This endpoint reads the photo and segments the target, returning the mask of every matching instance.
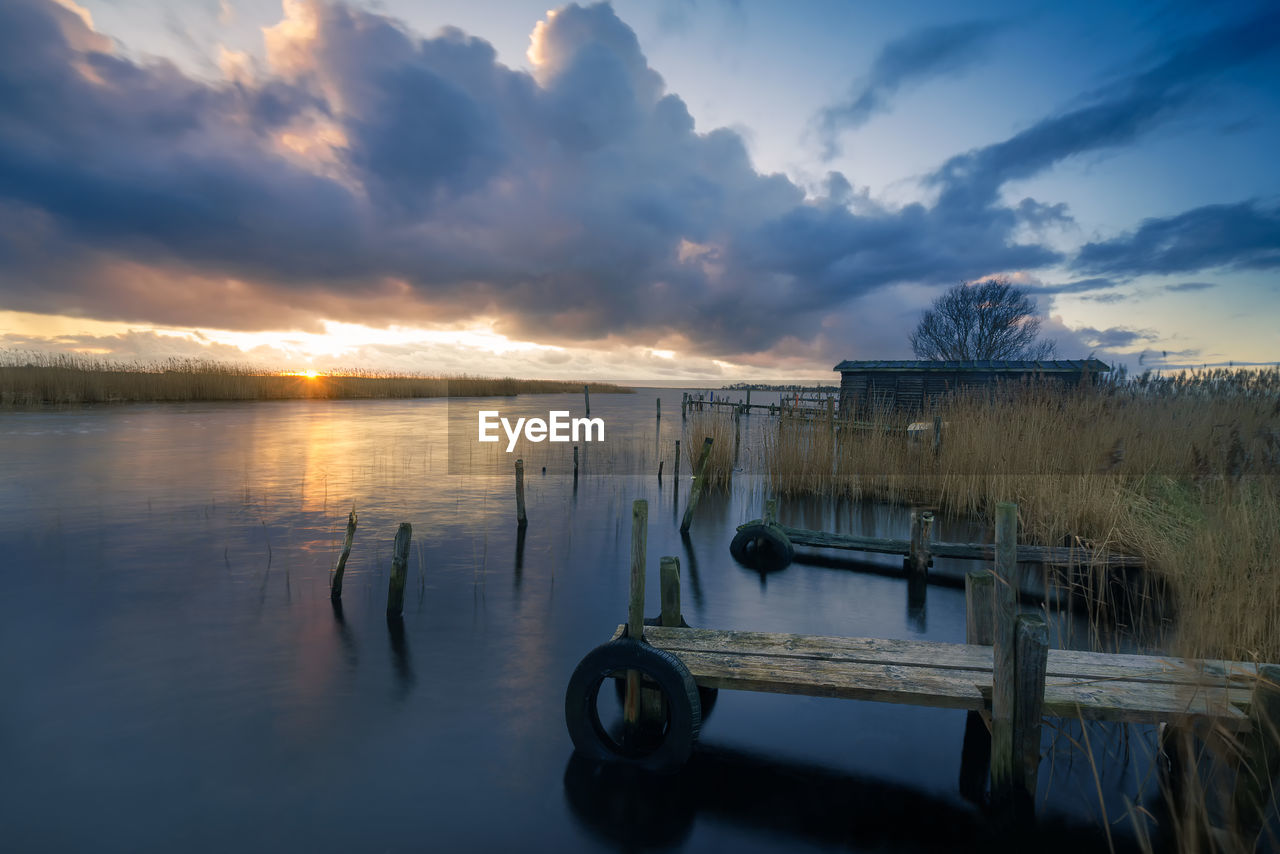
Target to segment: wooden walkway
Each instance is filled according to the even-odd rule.
[[[908,556],[911,552],[911,540],[860,536],[780,526],[776,526],[794,545],[860,551],[864,552]],[[1141,558],[1127,555],[1099,552],[1083,548],[1018,545],[1017,550],[1017,561],[1059,566],[1100,565],[1120,567],[1139,567],[1144,564]],[[928,550],[931,556],[991,561],[995,561],[995,544],[934,542],[929,541]]]
[[[993,677],[993,655],[991,646],[915,641],[646,626],[643,637],[651,645],[677,655],[701,687],[840,698],[980,711],[990,710]],[[1043,701],[1043,715],[1124,722],[1192,724],[1205,721],[1237,732],[1249,729],[1248,713],[1259,670],[1253,663],[1187,660],[1169,657],[1111,654],[1049,649]],[[619,626],[614,638],[623,637],[625,626]]]
[[[941,707],[968,711],[961,782],[990,779],[990,803],[1000,816],[1020,821],[1034,817],[1043,717],[1168,725],[1171,730],[1242,734],[1231,749],[1237,768],[1233,811],[1247,835],[1260,827],[1275,791],[1269,784],[1280,772],[1280,665],[1229,661],[1194,661],[1167,656],[1118,654],[1050,649],[1046,620],[1040,613],[1022,613],[1017,603],[1017,507],[1005,502],[996,506],[994,568],[966,575],[965,644],[688,628],[682,615],[678,559],[664,556],[660,561],[661,613],[654,626],[644,620],[646,501],[633,504],[631,584],[627,623],[618,627],[610,642],[592,651],[573,673],[566,696],[566,720],[576,748],[598,757],[651,764],[666,770],[687,760],[700,727],[699,689],[727,689]],[[600,722],[595,700],[602,680],[625,677],[623,731],[638,734],[665,719],[668,725],[656,750],[648,755],[612,742]],[[760,532],[739,532],[739,536],[768,538],[776,533],[775,504],[769,501]],[[929,517],[913,527],[914,540],[927,542]],[[929,556],[917,546],[909,562]]]

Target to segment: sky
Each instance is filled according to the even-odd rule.
[[[0,4],[0,350],[74,353],[133,361],[213,357],[286,370],[373,370],[702,384],[748,380],[832,380],[839,360],[912,358],[908,335],[932,300],[957,283],[1004,275],[1027,290],[1061,358],[1096,356],[1136,370],[1280,361],[1280,8],[1273,3],[773,2],[746,0],[632,0],[546,9],[546,1],[4,0]]]

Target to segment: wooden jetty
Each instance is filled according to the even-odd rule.
[[[1270,782],[1280,770],[1280,665],[1227,661],[1198,661],[1151,655],[1128,655],[1049,649],[1045,622],[1039,614],[1019,614],[1016,597],[1016,506],[1005,503],[997,507],[995,570],[970,573],[966,585],[966,643],[955,643],[713,630],[687,627],[680,612],[678,562],[664,557],[661,577],[663,613],[656,626],[641,620],[644,598],[643,534],[634,529],[629,618],[606,644],[593,650],[576,669],[566,694],[566,721],[576,748],[587,756],[668,770],[687,761],[700,728],[699,690],[726,689],[862,700],[968,710],[980,733],[988,734],[991,807],[1002,820],[1021,822],[1033,818],[1043,716],[1211,728],[1221,732],[1245,733],[1235,800],[1237,826],[1256,834],[1269,806],[1270,788],[1260,798],[1256,781]],[[600,723],[595,700],[602,682],[626,676],[626,733],[640,734],[646,714],[652,715],[650,733],[661,732],[658,746],[647,751],[613,742]]]
[[[928,537],[932,514],[913,513],[911,537],[904,539],[872,537],[811,530],[777,524],[767,512],[765,518],[745,523],[739,527],[731,552],[740,559],[744,541],[770,538],[775,546],[770,555],[787,552],[790,547],[803,546],[903,556],[906,571],[916,574],[925,574],[934,557],[992,561],[996,559],[996,544],[935,542]],[[1016,562],[1065,567],[1076,566],[1141,567],[1144,561],[1138,557],[1094,550],[1083,547],[1060,547],[1017,545]],[[778,569],[790,563],[772,560],[762,552],[756,568]]]

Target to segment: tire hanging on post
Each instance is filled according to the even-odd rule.
[[[701,704],[697,685],[687,668],[676,656],[634,639],[623,638],[598,646],[583,658],[571,677],[566,691],[565,708],[566,725],[576,750],[593,759],[628,763],[646,770],[667,772],[677,770],[687,762],[701,728]],[[660,689],[666,702],[667,714],[666,729],[660,741],[649,750],[637,749],[616,742],[601,723],[597,706],[597,699],[603,682],[614,674],[637,670]]]

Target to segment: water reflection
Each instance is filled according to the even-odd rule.
[[[400,616],[387,615],[387,622],[393,666],[397,682],[395,698],[402,703],[411,693],[416,681],[408,644],[405,634],[404,619]]]
[[[685,768],[676,774],[657,776],[573,755],[565,768],[563,784],[565,799],[581,827],[598,839],[625,851],[681,846],[704,816],[754,833],[764,832],[784,845],[807,844],[857,850],[931,851],[984,850],[1025,850],[1075,852],[1095,849],[1106,842],[1098,832],[1068,828],[1051,819],[1019,836],[995,836],[980,809],[913,787],[894,784],[877,778],[838,772],[818,765],[780,760],[748,751],[705,745],[699,747]],[[1138,850],[1121,840],[1116,851]]]
[[[422,839],[421,804],[429,801],[442,846],[464,850],[507,850],[549,839],[572,851],[591,844],[556,793],[569,747],[563,721],[564,683],[583,654],[606,638],[626,612],[630,505],[635,497],[649,500],[650,613],[657,612],[659,555],[680,555],[687,621],[705,627],[958,641],[963,638],[962,570],[932,572],[927,612],[901,578],[900,559],[848,561],[814,552],[770,578],[767,591],[733,564],[727,548],[737,524],[760,516],[769,483],[739,471],[730,489],[704,494],[688,537],[677,530],[691,479],[686,460],[675,478],[678,390],[662,393],[670,417],[655,429],[650,395],[593,399],[593,411],[622,426],[619,446],[582,446],[575,480],[571,445],[526,449],[529,528],[512,525],[512,460],[502,450],[452,474],[443,401],[325,401],[127,407],[0,415],[0,551],[10,608],[0,626],[0,647],[21,652],[0,658],[0,730],[21,735],[5,742],[6,839],[14,849],[94,850],[110,838],[119,850],[172,851],[191,839],[208,839],[202,850],[279,847],[282,815],[297,816],[287,847],[397,850]],[[692,796],[692,820],[722,815],[749,829],[758,820],[708,790],[725,785],[783,835],[756,845],[786,849],[792,840],[837,840],[838,826],[783,792],[793,774],[801,792],[859,818],[878,786],[931,809],[927,792],[954,792],[958,746],[939,746],[937,718],[855,704],[737,694],[724,697],[712,731],[777,754],[823,758],[834,740],[856,731],[856,747],[831,760],[854,777],[711,753]],[[903,537],[907,513],[883,505],[787,499],[779,504],[780,521],[799,527]],[[418,596],[407,598],[404,619],[383,625],[392,539],[401,519],[414,523]],[[341,602],[330,601],[329,579],[352,507],[361,515]],[[503,401],[518,416],[581,405],[578,397]],[[724,822],[698,827],[700,847],[729,847],[736,839]],[[1053,791],[1091,790],[1092,773],[1082,761]],[[773,810],[730,785],[735,774],[778,799]],[[742,460],[751,458],[754,432],[770,419],[742,418]],[[814,778],[844,788],[838,808],[815,791]],[[972,533],[940,516],[938,536],[963,541]],[[58,805],[71,800],[86,817],[80,824],[58,821]],[[1130,776],[1104,778],[1109,794],[1134,790]],[[377,790],[382,822],[368,823],[368,792]],[[654,475],[661,452],[673,477],[660,490]],[[908,821],[906,844],[923,844],[924,832]],[[1063,620],[1062,638],[1095,629]],[[246,815],[228,839],[221,816]],[[451,769],[448,775],[422,775],[424,763]],[[609,476],[616,466],[635,465],[635,476]],[[1066,814],[1089,817],[1089,808],[1068,803]],[[382,786],[388,772],[406,785]]]

